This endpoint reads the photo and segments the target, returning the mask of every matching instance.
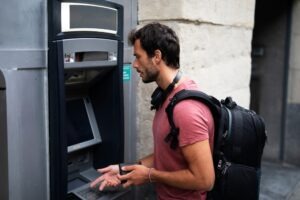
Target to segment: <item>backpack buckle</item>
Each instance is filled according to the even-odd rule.
[[[232,100],[232,97],[226,97],[225,100],[221,100],[221,103],[225,105],[227,107],[231,109],[237,106],[236,102]]]

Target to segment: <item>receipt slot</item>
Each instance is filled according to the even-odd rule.
[[[123,162],[124,153],[123,80],[123,7],[117,4],[105,1],[51,1],[48,6],[50,13],[48,27],[50,31],[49,38],[48,70],[49,90],[49,138],[50,168],[50,199],[132,199],[130,190],[119,188],[104,192],[97,192],[89,188],[89,183],[100,175],[95,169],[106,166],[110,164]]]

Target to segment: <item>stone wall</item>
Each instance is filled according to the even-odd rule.
[[[293,103],[300,104],[300,57],[298,56],[300,49],[300,21],[298,20],[300,16],[300,0],[295,0],[293,6],[292,24],[291,39],[290,59],[289,80],[288,103]]]
[[[207,1],[203,0],[154,0],[150,1],[146,0],[138,0],[138,16],[139,24],[142,25],[154,21],[158,21],[172,27],[177,33],[180,39],[181,51],[180,63],[182,71],[197,82],[202,90],[219,98],[227,96],[231,96],[241,105],[248,107],[250,99],[249,85],[251,73],[251,49],[252,31],[254,24],[254,18],[255,0],[228,0],[224,1],[214,0]],[[152,92],[156,86],[155,84],[144,84],[139,81],[137,89],[137,157],[141,157],[146,155],[151,152],[153,147],[152,134],[152,121],[154,112],[150,110],[150,97]]]
[[[289,75],[288,94],[288,98],[286,114],[284,146],[284,161],[288,163],[300,166],[300,162],[299,158],[300,148],[299,143],[300,139],[299,128],[298,128],[300,121],[300,63],[300,59],[298,55],[300,50],[300,24],[299,20],[300,14],[300,0],[294,0],[292,12],[292,27],[291,31],[290,52]]]

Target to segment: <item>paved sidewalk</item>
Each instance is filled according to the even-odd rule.
[[[262,173],[260,189],[260,200],[300,200],[300,168],[295,167],[276,163],[263,162],[262,167]]]

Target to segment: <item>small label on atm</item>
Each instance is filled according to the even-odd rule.
[[[131,65],[129,64],[125,64],[123,67],[123,81],[127,81],[131,80]]]

